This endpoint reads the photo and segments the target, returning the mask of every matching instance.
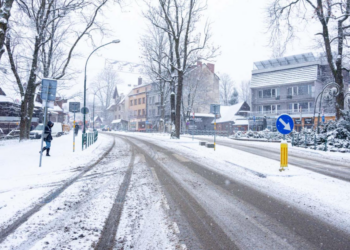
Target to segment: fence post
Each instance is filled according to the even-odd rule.
[[[316,150],[316,133],[314,136],[314,150]]]
[[[325,140],[325,150],[323,151],[327,151],[327,137]]]
[[[293,148],[294,145],[294,134],[293,132],[292,139],[292,143],[291,144]]]
[[[305,134],[305,149],[307,146],[307,134]]]

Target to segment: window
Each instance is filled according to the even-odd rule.
[[[122,118],[120,117],[122,116],[118,115],[118,119]]]
[[[141,104],[141,98],[139,98],[138,101],[139,104]]]
[[[259,106],[259,113],[263,113],[263,106]]]
[[[145,97],[142,98],[142,102],[144,105],[145,101]]]
[[[137,99],[134,99],[134,105],[137,105]]]
[[[137,116],[137,110],[134,111],[134,116]]]
[[[145,115],[145,109],[142,109],[142,115]]]
[[[121,110],[121,106],[119,106],[119,112]]]
[[[299,86],[298,89],[298,95],[307,95],[308,93],[308,85],[302,85],[304,86]]]
[[[138,115],[141,116],[141,110],[138,110]]]
[[[290,96],[294,96],[307,95],[312,93],[312,85],[302,85],[300,86],[288,87],[287,90],[287,95]]]
[[[133,100],[130,100],[130,106],[133,106]]]
[[[266,89],[268,90],[263,90],[263,98],[271,98],[271,89]]]
[[[274,98],[278,96],[279,96],[279,89],[275,88],[271,89],[260,90],[258,93],[259,98]]]
[[[139,93],[139,90],[137,90],[137,93]]]
[[[308,111],[308,104],[310,103],[306,102],[307,103],[299,103],[299,111],[301,107],[301,111],[303,112],[304,111]]]

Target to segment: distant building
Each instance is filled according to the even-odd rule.
[[[20,112],[21,108],[20,101],[6,96],[6,93],[0,87],[0,127],[3,131],[6,134],[10,132],[12,130],[18,127],[19,127],[20,119]],[[35,107],[34,110],[32,120],[32,128],[33,128],[41,122],[42,122],[42,118],[43,112],[41,106],[39,107]]]
[[[138,78],[138,85],[132,89],[132,91],[128,94],[128,98],[127,109],[129,113],[128,115],[129,125],[129,130],[138,131],[145,131],[146,129],[146,124],[147,118],[146,114],[147,106],[147,92],[151,90],[152,85],[150,84],[143,84],[142,82],[142,78]]]
[[[198,60],[197,65],[192,66],[184,76],[183,95],[183,106],[185,114],[189,110],[190,112],[205,113],[209,113],[210,109],[210,104],[220,104],[220,95],[219,91],[220,87],[219,85],[220,81],[219,77],[215,73],[215,65],[210,63],[205,64],[199,61]]]
[[[308,53],[280,58],[257,62],[254,63],[255,68],[252,72],[251,87],[252,111],[249,118],[250,127],[254,130],[264,130],[264,119],[266,119],[266,124],[268,129],[275,131],[276,118],[281,114],[285,113],[291,115],[295,123],[295,129],[299,131],[302,128],[311,128],[313,125],[313,114],[315,106],[316,97],[327,83],[334,81],[327,62],[321,58],[316,58],[312,53]],[[330,105],[328,102],[323,102],[323,106],[325,121],[335,118],[335,111],[334,104]],[[349,72],[343,71],[345,84],[349,84]]]
[[[248,117],[247,117],[250,111],[250,106],[245,102],[240,102],[240,103],[230,106],[221,106],[220,109],[220,117],[216,120],[217,126],[216,126],[218,131],[228,131],[230,135],[231,133],[235,131],[246,131],[249,129],[248,125]]]
[[[113,96],[114,103],[106,110],[113,112],[113,120],[111,124],[112,129],[117,130],[128,130],[128,112],[126,109],[126,98],[123,93],[119,95],[118,91],[116,86]]]

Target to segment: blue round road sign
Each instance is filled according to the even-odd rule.
[[[294,126],[294,122],[292,118],[288,115],[287,114],[283,114],[279,116],[276,121],[276,127],[278,131],[282,134],[288,134],[293,131]]]

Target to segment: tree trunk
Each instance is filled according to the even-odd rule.
[[[10,17],[10,13],[14,0],[6,0],[3,2],[3,6],[0,9],[0,60],[1,62],[1,58],[5,50],[4,51],[4,46],[6,35],[7,30],[8,26],[8,21]]]
[[[180,136],[181,118],[181,107],[182,99],[183,81],[183,71],[178,71],[178,83],[176,97],[176,118],[175,123],[176,131],[175,135],[179,140]]]
[[[174,135],[175,137],[173,129],[175,125],[175,119],[176,115],[175,110],[175,84],[176,83],[172,82],[170,98],[171,112],[171,134],[172,138]]]

